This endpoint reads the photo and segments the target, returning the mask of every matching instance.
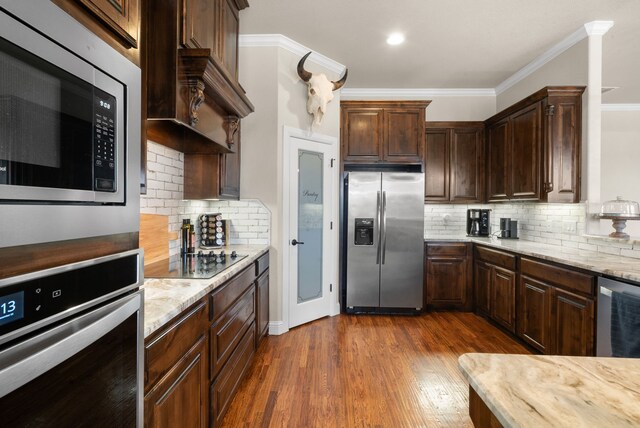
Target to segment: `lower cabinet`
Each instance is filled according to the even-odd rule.
[[[426,260],[424,272],[425,296],[425,308],[434,309],[472,310],[473,302],[471,283],[472,275],[470,257],[469,244],[461,243],[448,243],[428,242],[426,246]]]
[[[268,326],[268,257],[263,256],[205,297],[180,314],[145,340],[145,427],[196,427],[219,426],[242,380],[252,363],[258,339],[257,321],[265,331],[264,322],[257,318],[257,311]],[[258,271],[262,275],[257,278]]]
[[[490,318],[508,330],[515,333],[516,327],[516,256],[511,254],[492,249],[481,247],[476,247],[475,252],[474,272],[475,272],[474,288],[476,299],[476,310]]]
[[[535,348],[546,354],[580,356],[593,356],[595,351],[595,276],[526,258],[521,258],[521,275],[519,283],[518,326],[518,336]]]
[[[160,331],[153,334],[145,343],[145,389],[144,406],[146,427],[170,427],[175,426],[204,427],[208,426],[208,370],[206,324],[207,317],[206,300],[201,300],[178,316],[168,325]]]

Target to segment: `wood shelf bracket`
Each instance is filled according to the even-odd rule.
[[[235,116],[226,116],[224,123],[224,128],[226,132],[226,142],[228,146],[232,146],[234,143],[234,138],[237,131],[239,127],[240,119]]]

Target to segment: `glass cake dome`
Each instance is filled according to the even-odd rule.
[[[634,201],[626,200],[621,196],[617,196],[617,199],[607,201],[602,204],[600,216],[639,217],[640,217],[640,206],[638,202]]]

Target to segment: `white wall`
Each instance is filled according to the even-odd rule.
[[[255,107],[255,112],[242,120],[241,194],[243,198],[258,199],[262,201],[271,213],[270,284],[270,322],[275,323],[284,321],[282,303],[283,293],[282,250],[288,242],[283,242],[282,231],[284,214],[282,210],[283,198],[282,190],[283,150],[283,127],[287,126],[310,131],[312,117],[306,112],[307,88],[297,75],[296,67],[300,57],[285,49],[278,47],[244,47],[239,49],[239,79]],[[337,90],[328,106],[322,124],[313,128],[314,132],[339,138],[339,116],[340,94]],[[335,75],[308,60],[304,67],[314,73],[323,72],[332,80],[338,80],[340,76]]]
[[[602,111],[602,150],[601,157],[602,161],[601,196],[603,201],[614,199],[619,195],[631,200],[640,201],[640,111]],[[625,232],[635,237],[640,237],[640,221],[628,221]],[[613,231],[610,220],[601,220],[600,231],[603,235]]]
[[[496,96],[497,111],[500,111],[519,101],[546,86],[559,85],[587,85],[588,73],[588,39],[585,38],[556,57],[522,80],[503,92]],[[586,101],[586,94],[582,99]]]

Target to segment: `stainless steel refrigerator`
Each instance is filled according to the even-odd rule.
[[[357,172],[345,172],[343,200],[343,238],[343,281],[346,312],[400,312],[421,310],[423,303],[424,199],[424,174],[413,172]]]

